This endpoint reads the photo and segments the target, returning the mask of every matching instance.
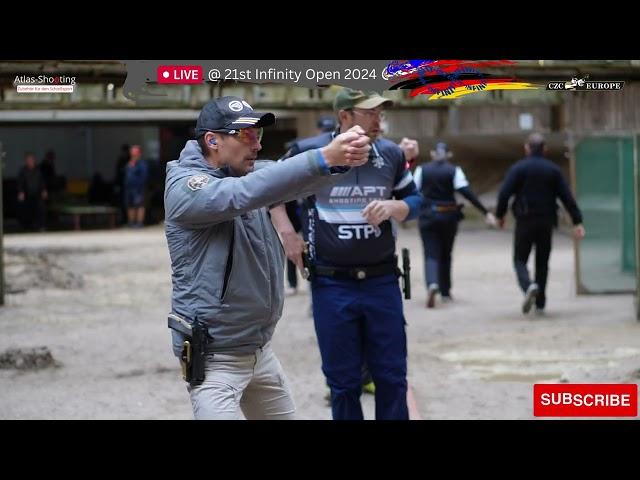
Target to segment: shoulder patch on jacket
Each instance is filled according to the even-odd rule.
[[[199,175],[194,175],[188,178],[187,185],[192,191],[196,191],[203,188],[207,184],[209,183],[210,179],[207,175],[201,174],[197,174]]]

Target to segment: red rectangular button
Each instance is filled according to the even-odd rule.
[[[634,417],[638,415],[638,384],[534,384],[533,395],[533,412],[535,417]]]
[[[157,72],[157,83],[162,84],[195,84],[203,82],[203,71],[202,66],[196,65],[163,65],[158,67]]]

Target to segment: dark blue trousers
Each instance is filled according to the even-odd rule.
[[[315,327],[322,360],[322,369],[331,390],[333,420],[363,420],[363,415],[360,400],[362,389],[362,364],[366,361],[375,386],[376,420],[408,420],[407,393],[407,347],[403,307],[398,279],[394,274],[362,280],[348,280],[317,276],[312,283],[312,296]]]
[[[426,287],[433,283],[438,284],[441,294],[446,296],[450,294],[451,284],[451,275],[452,253],[454,242],[458,227],[458,219],[457,214],[443,213],[445,214],[435,213],[426,221],[421,222],[420,231],[424,249]]]

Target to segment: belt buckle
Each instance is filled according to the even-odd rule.
[[[361,269],[357,269],[356,271],[356,275],[357,279],[362,280],[366,278],[366,273],[365,271]]]

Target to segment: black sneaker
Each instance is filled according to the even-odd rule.
[[[524,314],[528,314],[535,302],[539,289],[538,285],[536,283],[532,283],[528,288],[525,294],[525,297],[522,306],[522,311]]]

